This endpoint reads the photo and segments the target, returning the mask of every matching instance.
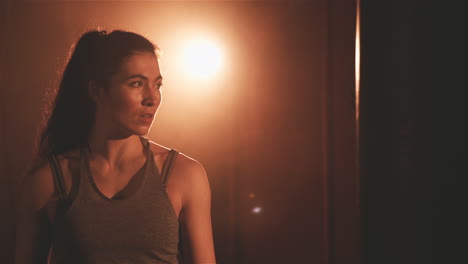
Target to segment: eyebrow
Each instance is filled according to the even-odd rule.
[[[140,74],[134,74],[136,75],[132,75],[125,78],[125,80],[131,79],[134,78],[140,78],[146,80],[147,80],[149,79],[145,76]],[[156,78],[156,81],[161,80],[164,78],[160,75]]]

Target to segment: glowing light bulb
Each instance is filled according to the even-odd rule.
[[[213,43],[207,40],[198,40],[192,42],[187,46],[183,52],[182,56],[183,60],[183,66],[186,72],[193,77],[200,79],[207,79],[211,77],[218,72],[221,66],[222,62],[222,57],[220,49]]]

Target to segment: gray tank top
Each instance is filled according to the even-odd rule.
[[[52,235],[52,253],[49,262],[59,264],[98,264],[117,263],[172,264],[177,263],[179,236],[179,227],[178,220],[165,190],[165,185],[174,159],[178,152],[172,149],[164,163],[161,176],[156,167],[148,138],[140,137],[146,153],[146,161],[142,168],[135,174],[124,189],[110,199],[100,192],[96,185],[90,172],[88,158],[88,149],[84,147],[81,151],[79,178],[73,179],[72,189],[69,196],[66,196],[60,167],[55,157],[51,156],[49,160],[53,173],[56,190],[61,198],[59,205]]]

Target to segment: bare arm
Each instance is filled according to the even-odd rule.
[[[182,198],[182,209],[179,217],[181,225],[182,238],[184,255],[182,259],[183,264],[189,263],[198,264],[212,264],[216,263],[213,241],[211,218],[211,194],[208,179],[205,170],[199,163],[193,161],[186,166],[186,171],[184,183],[184,190]]]
[[[16,201],[16,241],[15,264],[47,263],[47,259],[50,247],[50,224],[47,207],[51,200],[54,190],[53,181],[49,166],[45,165],[37,169],[31,173],[25,176],[19,186],[19,192]]]

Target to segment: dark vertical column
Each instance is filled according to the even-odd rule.
[[[14,238],[15,234],[13,229],[14,225],[14,189],[10,187],[14,185],[11,175],[9,175],[7,158],[9,154],[6,150],[7,144],[7,130],[9,126],[7,112],[7,91],[8,87],[4,87],[6,83],[8,65],[5,59],[8,52],[7,47],[8,47],[9,25],[12,14],[13,0],[4,0],[0,2],[0,83],[3,83],[0,87],[0,258],[2,263],[12,263],[14,254]]]
[[[460,239],[459,216],[466,206],[462,202],[463,187],[459,192],[454,183],[457,178],[466,177],[466,136],[466,100],[461,95],[467,87],[466,55],[467,37],[466,23],[460,6],[447,3],[432,4],[428,2],[404,1],[363,1],[361,3],[361,55],[361,84],[360,157],[361,161],[363,252],[364,264],[381,263],[444,263],[461,262],[462,245],[455,240]]]
[[[459,1],[448,1],[441,4],[428,1],[418,9],[416,24],[418,31],[416,35],[418,39],[417,52],[419,80],[418,91],[425,103],[419,112],[423,123],[423,132],[419,141],[422,146],[423,152],[420,158],[423,165],[423,177],[427,179],[431,192],[430,197],[420,202],[426,204],[424,212],[428,219],[423,222],[430,222],[432,226],[432,249],[433,263],[466,263],[468,258],[465,252],[466,241],[466,184],[462,183],[468,174],[467,164],[468,134],[467,123],[468,113],[466,92],[468,85],[468,30],[464,3]]]
[[[418,212],[424,204],[420,203],[420,198],[427,195],[422,179],[418,178],[420,165],[416,157],[421,150],[417,144],[417,139],[421,124],[417,117],[417,109],[423,104],[416,94],[418,67],[415,50],[417,43],[415,35],[415,8],[410,1],[403,5],[390,1],[362,1],[361,10],[361,87],[360,110],[360,147],[362,194],[363,263],[426,263],[431,259],[429,245],[426,241],[432,230],[420,218]]]

